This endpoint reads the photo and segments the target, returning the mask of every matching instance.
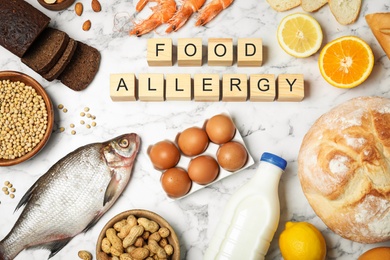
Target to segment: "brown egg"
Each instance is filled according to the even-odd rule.
[[[207,149],[209,142],[209,140],[206,131],[201,128],[197,127],[191,127],[186,129],[181,133],[180,133],[177,141],[180,149],[184,155],[191,156],[199,155]]]
[[[163,170],[171,168],[175,166],[176,166],[180,159],[180,154],[179,150],[173,142],[169,141],[160,141],[152,146],[149,151],[149,156],[155,168],[159,170]]]
[[[188,174],[192,181],[202,185],[208,184],[216,179],[219,173],[219,166],[217,162],[213,157],[206,155],[201,155],[191,160],[188,167]]]
[[[167,170],[162,174],[161,179],[161,183],[164,190],[167,194],[170,197],[174,198],[178,198],[183,196],[188,193],[191,187],[192,183],[191,179],[189,178],[188,174],[184,169],[176,167]]]
[[[232,140],[235,134],[236,130],[236,128],[231,118],[228,116],[224,114],[220,114],[214,116],[207,121],[206,126],[206,131],[211,141],[217,144],[222,144],[228,142]]]
[[[358,259],[359,260],[381,260],[390,259],[390,247],[378,247],[369,250],[362,254]]]
[[[245,148],[241,143],[233,141],[231,141],[220,146],[217,152],[217,160],[221,167],[228,171],[236,171],[242,168],[245,164],[247,160],[248,156],[247,152]]]

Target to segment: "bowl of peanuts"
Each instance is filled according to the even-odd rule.
[[[9,166],[21,163],[31,158],[39,152],[46,144],[51,134],[54,122],[54,113],[52,103],[44,88],[33,78],[23,73],[15,71],[0,71],[0,166]]]
[[[151,211],[140,209],[136,209],[123,212],[117,215],[107,222],[100,233],[96,247],[96,256],[98,260],[108,260],[119,259],[124,260],[139,259],[156,260],[161,259],[180,260],[180,245],[175,231],[167,221],[159,215]]]

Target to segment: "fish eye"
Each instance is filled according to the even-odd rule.
[[[119,142],[119,146],[123,148],[127,148],[129,144],[129,141],[126,139],[121,139]]]

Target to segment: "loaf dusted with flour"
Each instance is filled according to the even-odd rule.
[[[305,195],[313,209],[316,213],[330,229],[344,238],[363,243],[373,243],[385,241],[390,239],[390,99],[375,97],[362,97],[350,100],[332,109],[318,119],[304,137],[298,157],[298,175]]]

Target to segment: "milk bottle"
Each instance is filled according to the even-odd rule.
[[[285,170],[287,163],[284,159],[276,155],[269,153],[264,153],[261,157],[259,166],[255,174],[249,182],[237,190],[232,196],[225,207],[224,211],[207,249],[204,256],[204,260],[226,260],[224,259],[237,260],[264,259],[279,223],[280,213],[280,208],[278,192],[278,186],[282,172]]]

